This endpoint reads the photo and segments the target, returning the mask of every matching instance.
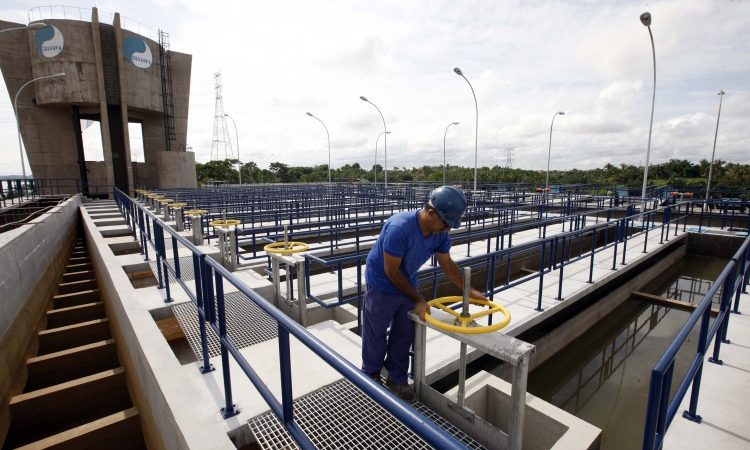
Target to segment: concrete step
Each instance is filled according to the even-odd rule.
[[[73,257],[69,258],[68,263],[69,265],[72,264],[90,263],[90,259],[87,255],[86,257]]]
[[[96,289],[97,285],[96,279],[88,279],[84,280],[67,282],[63,282],[58,285],[58,294],[67,294],[82,291]]]
[[[93,265],[90,263],[82,263],[80,264],[70,264],[66,265],[64,269],[64,273],[83,271],[93,270]]]
[[[42,355],[52,353],[111,338],[109,326],[109,319],[103,318],[66,326],[50,329],[40,331],[38,336],[39,346],[38,354]]]
[[[66,271],[63,275],[63,282],[67,283],[68,282],[88,280],[91,279],[95,279],[96,277],[93,270],[81,270],[79,271]]]
[[[100,301],[99,292],[98,288],[66,294],[61,294],[53,296],[53,309],[58,309]]]
[[[11,422],[5,446],[11,448],[32,443],[130,408],[132,404],[127,389],[124,369],[119,367],[56,385],[18,395],[11,398],[9,406]]]
[[[119,367],[119,363],[113,338],[61,351],[33,357],[27,360],[27,381],[24,392],[32,391],[48,387],[107,370]]]
[[[18,448],[18,450],[78,450],[99,449],[118,450],[143,449],[147,448],[143,440],[137,408],[133,407],[62,432]]]
[[[47,310],[47,329],[56,328],[82,322],[98,319],[105,317],[105,313],[102,302],[93,302],[62,308]]]

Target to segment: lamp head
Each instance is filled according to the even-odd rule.
[[[367,98],[363,96],[360,96],[360,98],[362,101],[369,102]]]
[[[459,122],[453,122],[452,125],[459,125]]]
[[[725,91],[721,90],[716,94],[722,96],[725,94]]]
[[[311,112],[306,112],[307,115],[311,117],[314,117],[313,114],[309,113]]]
[[[385,134],[391,134],[391,132],[390,131],[386,131]]]
[[[57,73],[52,76],[52,79],[60,79],[66,77],[66,74],[64,73]]]
[[[453,70],[457,75],[462,76],[463,76],[463,74],[460,68],[456,67],[455,66]]]
[[[557,115],[558,114],[560,115],[564,115],[567,114],[563,111],[558,111]]]
[[[649,12],[645,12],[640,15],[640,20],[643,25],[648,27],[651,25],[652,19],[651,15]]]

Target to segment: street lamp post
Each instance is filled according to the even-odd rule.
[[[706,194],[706,204],[709,200],[710,190],[711,185],[713,164],[715,153],[717,139],[718,133],[719,123],[721,112],[722,100],[725,93],[722,89],[716,94],[720,96],[720,101],[717,118],[712,154],[709,170],[707,185]]]
[[[385,120],[383,115],[379,108],[373,103],[363,96],[359,96],[361,100],[370,104],[377,110],[380,115],[383,122],[384,128],[384,135],[385,133],[384,140],[384,187],[387,191],[387,132],[387,128]]]
[[[380,137],[384,135],[391,134],[391,132],[389,131],[385,131],[380,133],[376,139],[375,154],[375,165],[373,166],[374,178],[374,182],[376,185],[377,181],[377,171],[376,173],[377,160],[378,142]]]
[[[445,130],[444,137],[444,158],[443,185],[446,185],[447,174],[446,157],[446,142],[447,132],[450,126],[453,125],[459,125],[459,122],[455,122],[448,124],[448,125]]]
[[[468,84],[471,90],[474,99],[475,105],[475,153],[474,176],[474,192],[476,195],[477,187],[477,172],[478,150],[478,105],[473,87],[467,78],[465,77],[460,68],[456,67],[452,70],[458,75],[462,77]]]
[[[554,123],[556,116],[561,115],[565,115],[565,111],[559,111],[554,114],[551,122],[549,140],[549,142],[547,168],[545,183],[545,193],[547,193],[549,188],[549,180],[550,162],[551,152],[552,132]]]
[[[655,100],[656,78],[656,69],[655,50],[653,36],[650,26],[652,21],[651,13],[645,12],[640,15],[640,20],[643,25],[647,27],[649,33],[652,50],[653,68],[653,83],[652,104],[649,129],[647,150],[642,189],[642,210],[645,210],[646,204],[646,194],[648,175],[651,142],[653,121]]]
[[[25,83],[20,87],[15,96],[14,101],[14,108],[17,125],[17,129],[19,145],[19,150],[21,161],[23,178],[26,179],[25,165],[24,161],[22,140],[21,135],[20,123],[18,107],[18,99],[19,95],[24,88],[35,82],[45,80],[49,80],[60,79],[66,76],[66,73],[57,73],[57,74],[35,78]]]
[[[238,133],[236,123],[233,118],[229,115],[225,113],[224,116],[228,118],[232,121],[235,131],[237,147],[237,157],[239,165],[238,171],[239,183],[242,186],[241,171],[242,165],[240,157],[240,151],[238,137]]]
[[[323,126],[325,130],[327,135],[328,147],[328,182],[331,183],[331,159],[330,140],[330,136],[327,128],[323,121],[309,112],[305,113],[311,117],[319,121]]]

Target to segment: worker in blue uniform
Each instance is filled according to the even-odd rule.
[[[362,371],[379,382],[383,366],[388,371],[386,386],[405,401],[414,401],[414,389],[408,383],[409,353],[414,337],[414,324],[407,316],[412,309],[423,321],[428,308],[425,298],[418,291],[416,275],[421,266],[434,254],[446,277],[462,290],[464,278],[449,253],[451,245],[449,234],[450,228],[458,228],[467,205],[466,196],[458,189],[451,186],[443,186],[432,191],[426,204],[420,210],[397,213],[386,221],[374,246],[369,253],[366,262],[366,280],[367,288],[364,299],[362,339]],[[484,299],[484,295],[475,289],[471,289],[471,298]]]

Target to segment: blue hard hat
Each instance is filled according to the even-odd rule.
[[[463,192],[455,187],[451,186],[443,186],[433,190],[430,194],[429,199],[429,205],[434,208],[441,219],[452,228],[458,228],[462,217],[466,209],[468,202]]]

